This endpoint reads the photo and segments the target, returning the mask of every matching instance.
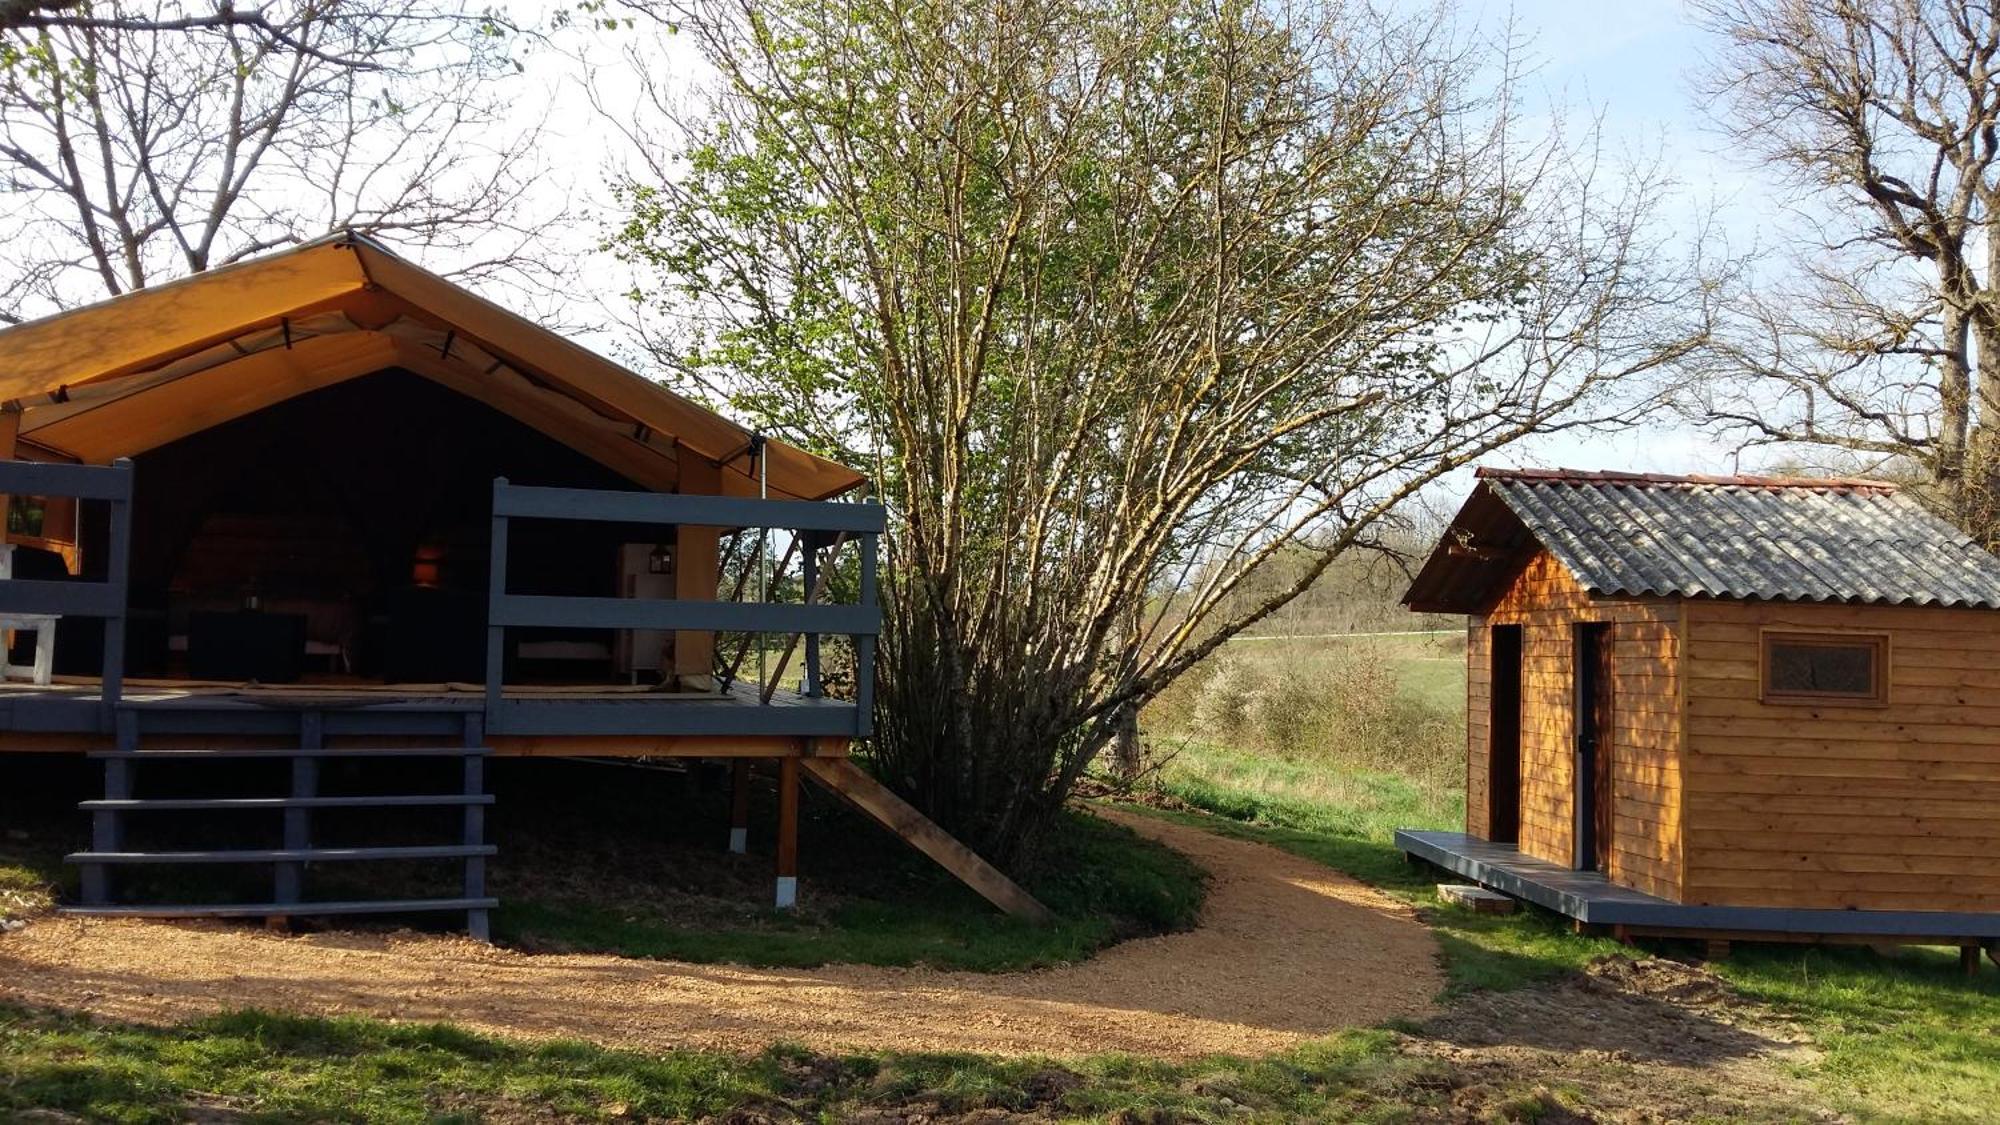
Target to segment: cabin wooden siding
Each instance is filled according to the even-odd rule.
[[[1682,692],[1679,671],[1680,608],[1674,599],[1598,599],[1585,592],[1555,557],[1540,551],[1525,565],[1484,616],[1473,618],[1468,635],[1467,833],[1487,839],[1487,771],[1489,741],[1491,626],[1522,625],[1520,850],[1526,854],[1567,866],[1573,863],[1574,625],[1589,622],[1609,622],[1614,680],[1613,784],[1613,839],[1607,875],[1616,882],[1677,902],[1681,893]]]
[[[1687,902],[1824,909],[2000,910],[2000,875],[1992,867],[2000,832],[2000,620],[1988,610],[1688,600]],[[1769,631],[1884,633],[1888,638],[1888,696],[1883,705],[1765,704],[1760,696],[1761,633]]]

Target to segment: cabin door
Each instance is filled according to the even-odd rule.
[[[1612,647],[1608,623],[1578,624],[1575,636],[1574,666],[1576,670],[1575,719],[1575,867],[1580,870],[1606,870],[1613,837],[1613,698]]]
[[[1521,625],[1494,625],[1490,629],[1489,738],[1487,770],[1487,809],[1488,839],[1497,843],[1517,844],[1519,836],[1521,786],[1520,763],[1522,653],[1523,629]]]

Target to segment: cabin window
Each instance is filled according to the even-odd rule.
[[[1817,703],[1844,702],[1880,704],[1886,701],[1886,635],[1772,633],[1763,634],[1763,701],[1769,703]]]

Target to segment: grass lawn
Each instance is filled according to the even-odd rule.
[[[1401,1058],[1387,1032],[1357,1031],[1263,1060],[1217,1059],[1178,1065],[1112,1055],[1070,1065],[958,1055],[878,1054],[827,1056],[781,1046],[750,1057],[688,1051],[650,1056],[567,1042],[521,1045],[435,1025],[395,1025],[360,1019],[312,1019],[245,1011],[160,1030],[0,1008],[0,1114],[31,1108],[55,1109],[102,1121],[163,1122],[242,1115],[246,1119],[375,1122],[692,1119],[735,1114],[728,1120],[845,1120],[869,1109],[913,1111],[931,1117],[982,1111],[1034,1111],[1074,1118],[1263,1121],[1389,1119],[1436,1087],[1434,1065]]]
[[[1738,945],[1730,958],[1712,965],[1739,993],[1800,1023],[1822,1056],[1798,1074],[1820,1092],[1826,1104],[1867,1121],[1992,1121],[2000,1104],[2000,972],[1989,962],[1975,981],[1959,974],[1956,950],[1918,948],[1879,953],[1867,948]],[[1600,956],[1630,952],[1606,939],[1579,937],[1561,919],[1540,910],[1501,917],[1472,914],[1437,902],[1433,874],[1404,862],[1389,838],[1396,827],[1453,827],[1462,821],[1462,795],[1426,789],[1399,775],[1309,766],[1191,744],[1160,777],[1160,791],[1203,812],[1143,811],[1284,848],[1383,887],[1421,908],[1441,943],[1451,993],[1518,987],[1575,970]],[[1669,944],[1656,946],[1671,954],[1690,950]]]

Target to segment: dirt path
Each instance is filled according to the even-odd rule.
[[[494,1033],[582,1038],[618,1047],[756,1049],[780,1040],[821,1048],[883,1048],[1065,1056],[1116,1050],[1174,1059],[1214,1052],[1265,1053],[1341,1028],[1425,1016],[1442,984],[1434,939],[1406,906],[1341,874],[1271,848],[1146,818],[1113,817],[1189,855],[1214,877],[1201,925],[1191,932],[1124,943],[1083,964],[1041,972],[1001,975],[842,966],[813,970],[757,969],[584,955],[526,955],[455,938],[411,934],[335,933],[286,938],[239,926],[49,918],[0,939],[0,998],[156,1023],[247,1005],[318,1014],[363,1014],[409,1020],[440,1020]]]

